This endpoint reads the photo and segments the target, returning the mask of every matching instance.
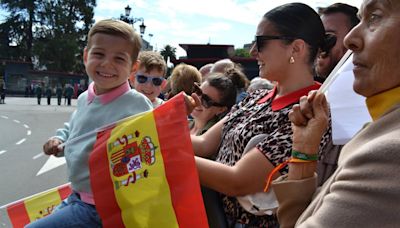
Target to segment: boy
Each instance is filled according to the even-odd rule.
[[[151,51],[144,51],[139,54],[139,58],[140,66],[138,71],[135,76],[133,73],[130,78],[131,86],[144,95],[149,98],[155,108],[162,104],[164,101],[158,97],[166,84],[166,80],[164,78],[166,71],[166,64],[163,58],[159,53]]]
[[[135,74],[138,67],[137,57],[141,46],[140,37],[134,31],[132,27],[124,22],[116,20],[104,20],[95,24],[89,32],[87,46],[84,50],[83,58],[87,74],[93,81],[86,92],[82,93],[77,102],[77,109],[73,114],[69,122],[65,124],[65,128],[58,130],[56,136],[51,138],[44,144],[43,149],[47,155],[64,155],[67,162],[69,178],[73,192],[65,202],[52,214],[31,224],[26,227],[101,227],[101,221],[96,211],[90,184],[88,162],[90,153],[96,140],[96,134],[85,137],[80,137],[103,126],[117,121],[129,116],[152,109],[152,105],[146,97],[142,94],[130,89],[128,79],[130,74]],[[81,138],[67,145],[63,148],[59,148],[60,144],[79,137]]]

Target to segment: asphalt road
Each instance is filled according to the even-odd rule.
[[[62,127],[64,122],[68,121],[71,114],[76,107],[76,100],[72,100],[72,106],[56,105],[56,99],[52,99],[52,105],[47,105],[47,100],[42,98],[41,105],[37,105],[36,98],[14,97],[6,97],[5,104],[0,104],[0,206],[13,202],[17,200],[60,185],[67,182],[66,169],[65,164],[49,170],[39,175],[36,175],[50,158],[42,153],[42,147],[49,137],[55,134],[56,129]]]

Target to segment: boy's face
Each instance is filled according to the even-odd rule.
[[[163,72],[156,69],[151,70],[150,72],[146,72],[145,68],[140,68],[134,77],[134,83],[133,87],[139,92],[143,94],[147,97],[153,102],[160,95],[161,91],[165,84],[165,80],[163,76]]]
[[[131,50],[131,44],[126,40],[120,37],[101,33],[97,33],[91,37],[91,49],[85,48],[84,53],[84,62],[87,73],[94,83],[96,94],[99,95],[110,91],[126,82],[130,74],[136,71],[138,64],[132,62],[131,56],[128,50]]]

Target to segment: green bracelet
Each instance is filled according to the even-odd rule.
[[[317,161],[318,159],[318,154],[312,154],[314,155],[307,154],[294,150],[292,150],[292,157],[295,158],[302,160],[311,161]]]

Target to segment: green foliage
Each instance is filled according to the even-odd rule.
[[[35,16],[35,12],[40,6],[39,1],[25,0],[16,1],[12,0],[1,0],[0,5],[2,9],[10,13],[5,22],[0,25],[1,35],[8,38],[1,38],[1,49],[2,53],[1,57],[9,57],[6,55],[9,55],[15,59],[26,61],[30,61],[32,56],[33,32],[32,34],[33,23],[36,19]]]
[[[166,75],[170,76],[169,75],[171,74],[173,67],[168,66],[168,58],[169,58],[171,62],[171,60],[175,60],[176,58],[176,48],[173,47],[169,45],[165,45],[163,49],[160,52],[164,59],[167,64],[167,70]]]
[[[44,1],[40,0],[1,0],[0,7],[10,14],[4,23],[0,25],[0,31],[2,35],[0,38],[0,50],[7,49],[6,56],[1,55],[1,58],[13,58],[28,61],[34,60],[37,68],[45,68],[49,70],[71,72],[83,72],[84,68],[82,62],[82,53],[86,43],[86,36],[93,22],[94,8],[96,5],[96,0],[48,0]],[[15,45],[13,53],[9,44]]]
[[[160,52],[160,53],[163,57],[166,62],[167,62],[168,57],[170,57],[170,60],[176,59],[176,48],[173,47],[169,45],[165,45],[163,49]]]
[[[235,56],[238,57],[251,57],[249,51],[249,50],[241,48],[237,49],[235,49]]]

